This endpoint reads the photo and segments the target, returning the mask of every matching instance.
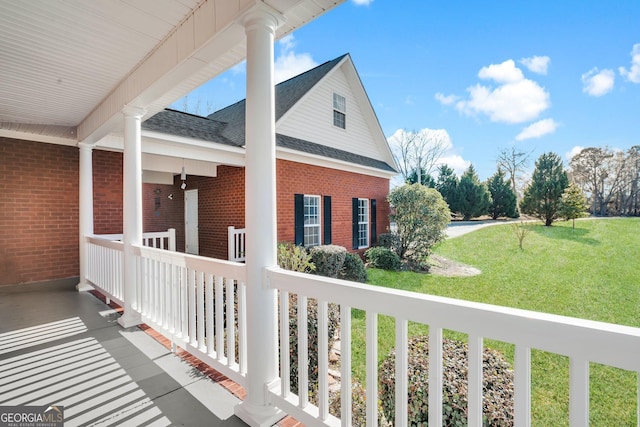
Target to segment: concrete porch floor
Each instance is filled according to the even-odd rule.
[[[0,287],[0,406],[31,405],[64,405],[65,426],[245,426],[242,421],[233,415],[233,407],[240,401],[234,395],[168,349],[138,327],[123,329],[116,321],[119,314],[90,293],[79,293],[74,288],[75,281],[64,281],[56,283],[20,285]]]

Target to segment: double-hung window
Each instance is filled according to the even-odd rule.
[[[303,204],[304,208],[304,247],[320,245],[321,243],[321,239],[320,235],[321,231],[320,203],[320,196],[308,195],[304,195],[304,200]]]
[[[334,126],[344,129],[346,129],[346,98],[336,93],[333,93],[333,122]]]
[[[360,248],[369,247],[369,199],[358,199],[358,247]]]

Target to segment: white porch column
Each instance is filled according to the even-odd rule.
[[[93,234],[94,230],[93,207],[93,183],[92,156],[93,146],[89,144],[79,143],[79,230],[79,272],[80,276],[78,285],[75,287],[79,291],[86,291],[94,289],[87,280],[88,270],[88,250],[85,236]]]
[[[137,107],[127,106],[122,111],[124,118],[124,145],[123,168],[123,232],[124,254],[123,272],[124,288],[123,296],[124,304],[124,313],[118,320],[119,324],[127,328],[141,323],[141,316],[134,308],[136,304],[137,271],[136,260],[133,254],[132,245],[142,245],[142,179],[141,152],[141,119],[146,111]]]
[[[277,265],[275,125],[274,72],[274,33],[279,24],[283,22],[283,17],[262,3],[247,15],[244,22],[247,39],[246,153],[245,182],[245,220],[247,239],[246,257],[247,285],[247,367],[248,377],[247,398],[236,409],[236,413],[243,421],[252,426],[270,426],[286,415],[268,403],[265,386],[278,378],[277,314],[277,295],[275,290],[267,289],[263,279],[264,268]]]

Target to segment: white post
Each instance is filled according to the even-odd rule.
[[[124,261],[123,269],[124,289],[123,295],[124,307],[124,313],[118,320],[119,324],[126,328],[142,323],[140,314],[135,308],[137,280],[137,262],[132,249],[132,245],[142,245],[142,177],[141,154],[141,119],[146,111],[137,107],[127,106],[122,110],[124,118],[124,145],[123,168],[123,227]]]
[[[271,426],[285,415],[270,403],[265,389],[278,378],[277,313],[277,292],[267,288],[263,275],[265,268],[277,265],[276,182],[275,141],[274,51],[274,32],[283,19],[277,12],[261,3],[245,17],[244,22],[247,39],[246,133],[245,200],[246,233],[251,236],[246,252],[247,344],[247,397],[236,409],[236,414],[246,423],[252,426]]]
[[[85,237],[93,234],[94,230],[93,215],[93,185],[92,156],[93,146],[85,143],[79,143],[79,231],[79,275],[80,273],[79,282],[76,287],[77,291],[86,291],[94,289],[87,281],[89,263],[88,260],[88,247]]]

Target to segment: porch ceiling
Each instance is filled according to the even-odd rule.
[[[97,1],[73,0],[62,1],[34,0],[27,2],[0,0],[0,136],[29,139],[74,145],[78,141],[95,142],[121,126],[120,111],[127,104],[145,108],[149,117],[198,86],[244,59],[246,53],[244,31],[238,19],[257,3],[264,3],[283,14],[288,20],[278,31],[279,38],[345,0],[145,0]]]

